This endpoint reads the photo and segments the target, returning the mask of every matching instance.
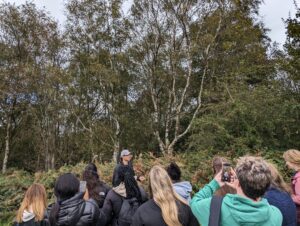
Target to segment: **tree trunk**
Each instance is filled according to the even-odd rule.
[[[55,169],[55,155],[56,154],[52,153],[51,162],[51,169]]]
[[[120,147],[118,139],[116,142],[115,140],[113,155],[113,160],[112,158],[113,162],[117,163],[118,161],[118,159],[119,151]]]
[[[7,169],[8,155],[9,157],[10,147],[10,138],[11,122],[11,118],[9,115],[7,122],[6,132],[5,143],[5,151],[3,163],[2,170],[3,175],[6,171]]]

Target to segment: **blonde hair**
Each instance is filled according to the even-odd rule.
[[[23,213],[25,210],[28,211],[32,212],[35,216],[35,221],[40,221],[44,219],[44,214],[47,204],[47,200],[45,187],[43,185],[39,184],[32,184],[28,189],[25,194],[25,196],[18,211],[16,219],[18,223],[22,222]]]
[[[178,195],[173,189],[172,182],[168,174],[165,169],[160,166],[154,166],[150,171],[149,175],[150,181],[150,187],[151,193],[155,202],[160,208],[162,212],[162,216],[165,222],[169,226],[183,226],[179,221],[178,214],[178,208],[175,201],[179,201],[185,204],[187,204],[185,200]]]
[[[269,162],[267,162],[269,168],[271,172],[272,179],[271,180],[271,186],[272,186],[282,191],[284,191],[288,193],[291,193],[291,187],[285,182],[283,178],[279,172],[277,168],[273,163]]]
[[[294,170],[299,171],[300,169],[300,152],[298,150],[294,149],[291,149],[284,152],[283,157],[287,163],[291,163],[290,164],[293,168]]]

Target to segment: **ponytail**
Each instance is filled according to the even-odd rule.
[[[50,223],[50,226],[55,226],[57,222],[58,215],[60,208],[60,204],[58,200],[52,207],[50,213],[49,219]]]

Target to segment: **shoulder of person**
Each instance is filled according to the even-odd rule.
[[[93,199],[91,198],[87,200],[86,200],[84,204],[85,206],[85,210],[92,211],[92,212],[100,210],[99,209],[97,202]]]
[[[105,190],[107,194],[111,189],[111,187],[104,182],[102,182],[103,187]]]
[[[276,207],[272,205],[270,205],[270,210],[272,211],[270,211],[272,216],[269,218],[273,219],[273,220],[276,224],[281,225],[283,218],[281,211]]]
[[[112,189],[110,189],[107,194],[105,199],[109,200],[113,200],[111,201],[118,199],[122,199],[122,197]]]
[[[83,205],[85,205],[84,208],[83,215],[98,215],[100,214],[100,210],[97,203],[94,199],[91,198],[86,201],[85,201]]]

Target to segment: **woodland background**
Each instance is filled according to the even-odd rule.
[[[57,173],[74,165],[76,173],[82,169],[84,162],[95,161],[104,172],[109,172],[121,149],[129,148],[145,170],[155,161],[165,161],[174,158],[187,167],[186,177],[192,179],[198,173],[209,176],[211,156],[218,154],[234,159],[247,153],[263,155],[278,163],[283,170],[282,151],[300,147],[300,8],[295,4],[297,14],[283,20],[286,27],[286,43],[282,49],[268,37],[268,30],[259,16],[260,0],[135,0],[130,10],[124,14],[122,9],[123,0],[68,0],[65,6],[67,19],[64,27],[59,27],[53,18],[45,11],[39,9],[31,2],[18,6],[7,3],[0,4],[0,157],[3,174],[0,178],[0,204],[0,218],[10,218],[20,199],[12,201],[16,194],[23,195],[22,191],[34,180],[39,181],[49,177],[49,191]],[[194,180],[195,184],[202,184],[201,180]],[[203,179],[203,184],[208,178]]]

